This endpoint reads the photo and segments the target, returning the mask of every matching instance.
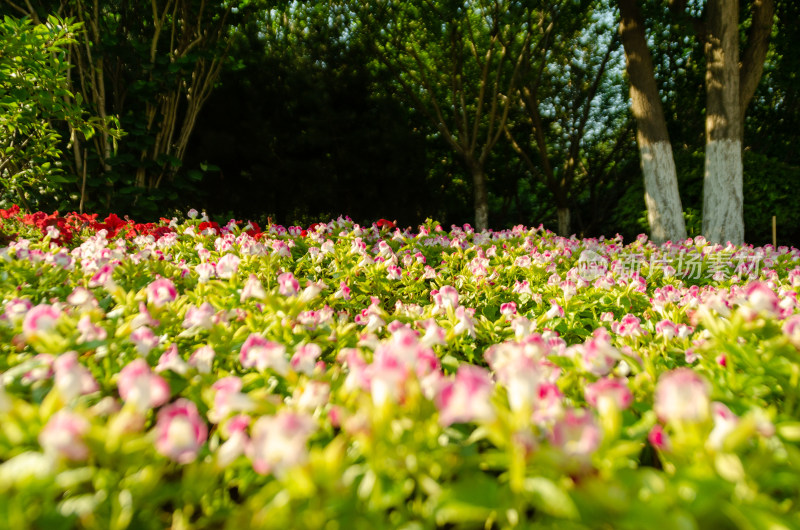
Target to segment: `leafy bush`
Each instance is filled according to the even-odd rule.
[[[6,16],[0,23],[0,181],[3,187],[2,199],[8,203],[16,201],[35,207],[46,197],[55,200],[67,194],[81,191],[76,176],[65,174],[61,167],[62,150],[65,146],[63,136],[65,126],[69,134],[79,134],[89,139],[99,128],[106,127],[114,122],[103,123],[99,118],[88,116],[80,98],[76,99],[69,89],[68,73],[69,65],[65,58],[67,45],[74,42],[74,34],[80,30],[81,24],[51,16],[46,23],[34,25],[29,18],[17,19]]]

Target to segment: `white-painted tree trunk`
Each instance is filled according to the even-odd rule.
[[[565,237],[570,237],[570,209],[567,207],[561,207],[557,209],[558,235]]]
[[[706,145],[703,216],[703,234],[709,242],[724,244],[729,241],[737,245],[744,243],[743,205],[743,174],[741,141],[725,139],[709,141]]]
[[[644,176],[645,194],[645,201],[647,208],[647,214],[652,240],[657,243],[662,243],[669,240],[674,241],[684,240],[687,236],[677,181],[676,172],[671,144],[667,141],[661,141],[650,144],[640,146],[641,164]]]

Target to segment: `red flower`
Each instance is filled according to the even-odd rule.
[[[0,208],[0,218],[7,219],[20,213],[20,208],[15,203],[12,207],[6,210]]]
[[[391,221],[382,218],[378,220],[375,224],[380,229],[386,228],[391,229],[396,228],[396,221]]]

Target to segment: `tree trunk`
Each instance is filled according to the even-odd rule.
[[[652,59],[647,45],[643,18],[636,0],[619,0],[621,16],[620,31],[624,49],[629,80],[632,111],[637,123],[637,136],[645,187],[645,198],[652,241],[660,243],[670,240],[675,241],[687,238],[673,155],[655,79]]]
[[[566,206],[562,207],[557,207],[558,235],[565,237],[570,237],[570,211],[569,207]]]
[[[706,119],[706,146],[703,212],[703,233],[710,242],[723,244],[729,242],[738,245],[744,243],[742,143],[743,117],[740,101],[738,10],[738,0],[709,0],[707,6],[707,33],[705,48],[707,66],[706,77],[707,102]]]
[[[486,177],[484,169],[480,164],[470,164],[470,168],[473,179],[474,193],[475,227],[476,231],[484,230],[488,228],[488,195]]]

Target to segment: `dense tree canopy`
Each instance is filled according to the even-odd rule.
[[[386,217],[408,225],[432,216],[444,222],[496,227],[541,223],[564,234],[632,236],[659,228],[654,203],[645,205],[645,183],[640,162],[642,123],[630,103],[632,71],[625,66],[624,34],[620,35],[621,3],[639,9],[652,64],[652,73],[680,196],[678,211],[689,235],[697,235],[712,216],[702,208],[704,181],[708,183],[710,151],[722,100],[713,95],[715,63],[738,54],[738,95],[753,94],[749,104],[738,106],[742,125],[731,133],[741,144],[741,191],[745,242],[769,242],[771,215],[778,217],[778,241],[799,244],[800,228],[792,195],[800,175],[797,145],[800,116],[797,3],[791,0],[759,0],[725,3],[690,0],[558,0],[392,1],[317,0],[313,2],[172,0],[100,2],[96,0],[0,1],[5,27],[42,36],[53,27],[69,28],[70,37],[44,60],[26,59],[50,71],[37,84],[6,76],[2,80],[2,123],[11,124],[15,132],[3,135],[3,203],[24,202],[43,208],[80,209],[153,218],[200,205],[216,216],[300,224],[345,213],[360,221]],[[717,53],[713,9],[722,9],[740,30],[729,37],[726,57]],[[23,153],[13,134],[39,138],[40,154]],[[0,65],[9,60],[14,32],[4,31]],[[42,112],[23,114],[21,103],[33,97]],[[58,95],[48,107],[46,94]],[[39,127],[37,137],[24,128]]]

